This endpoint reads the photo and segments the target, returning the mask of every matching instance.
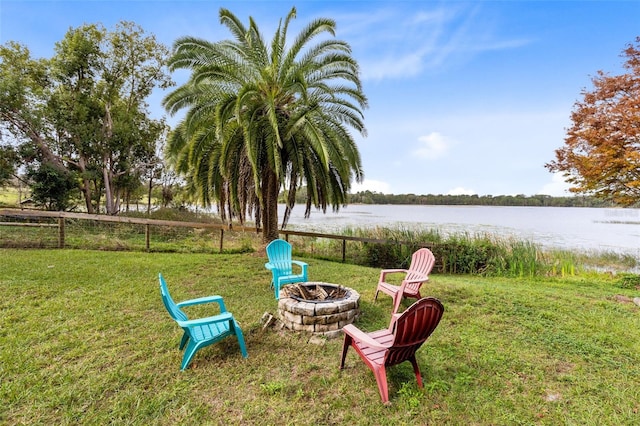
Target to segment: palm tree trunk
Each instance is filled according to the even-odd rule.
[[[279,186],[277,178],[274,172],[269,167],[265,167],[263,174],[262,219],[263,230],[262,228],[263,243],[268,243],[279,238],[278,221],[278,202]]]

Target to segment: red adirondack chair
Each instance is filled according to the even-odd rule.
[[[401,314],[393,315],[389,328],[369,333],[365,333],[352,324],[346,325],[343,329],[345,336],[343,345],[340,369],[343,369],[348,348],[352,346],[365,363],[374,373],[383,404],[388,402],[388,387],[386,375],[386,368],[407,361],[411,362],[419,387],[424,387],[416,359],[415,353],[433,332],[439,323],[444,311],[444,307],[438,299],[429,297],[418,300]]]
[[[426,248],[421,248],[412,254],[412,260],[408,269],[385,269],[381,271],[378,285],[376,291],[374,301],[376,300],[380,291],[389,295],[393,298],[393,307],[392,314],[396,313],[403,297],[409,297],[419,299],[421,298],[420,292],[420,288],[424,282],[428,281],[430,273],[435,263],[435,258],[432,252]],[[404,273],[405,276],[400,286],[386,282],[387,276],[396,273]]]

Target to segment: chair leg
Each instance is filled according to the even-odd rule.
[[[413,366],[414,373],[417,381],[418,387],[423,388],[423,384],[419,368],[416,357],[414,356],[409,359],[409,360]]]
[[[383,403],[387,403],[389,399],[388,396],[388,387],[386,375],[386,369],[383,365],[373,369],[373,370],[377,383],[378,389]]]
[[[403,299],[403,294],[400,292],[396,292],[393,297],[393,303],[392,314],[393,314],[397,313],[400,307],[401,303]]]
[[[249,357],[246,348],[243,334],[241,329],[238,324],[234,320],[232,324],[230,324],[234,331],[238,341],[242,355],[245,358]]]
[[[179,348],[181,350],[184,348],[187,343],[189,339],[189,336],[187,332],[185,331],[182,337],[181,342]]]
[[[352,342],[352,337],[346,334],[345,335],[342,352],[340,367],[340,369],[344,369],[344,365],[347,353],[349,346],[351,346]]]
[[[187,346],[183,358],[181,365],[181,371],[185,370],[188,366],[191,360],[199,348],[199,344],[194,344],[192,340],[191,340]]]
[[[375,296],[374,298],[374,302],[378,301],[377,300],[378,295],[379,291],[380,290],[376,290]]]

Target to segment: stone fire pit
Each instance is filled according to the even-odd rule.
[[[331,337],[336,337],[341,334],[341,329],[346,325],[354,322],[360,313],[359,306],[360,294],[350,288],[322,282],[307,282],[284,286],[281,290],[278,306],[278,316],[286,328],[296,331],[304,331]]]

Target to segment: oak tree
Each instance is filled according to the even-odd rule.
[[[18,163],[18,156],[16,151],[13,146],[9,145],[4,145],[0,144],[0,189],[12,180],[11,179],[15,176]]]
[[[635,45],[629,44],[623,52],[625,73],[620,75],[610,75],[600,70],[592,80],[594,88],[590,91],[584,90],[582,100],[575,103],[571,116],[572,124],[567,133],[564,146],[555,151],[556,159],[545,166],[551,171],[564,173],[566,181],[574,185],[569,191],[576,193],[581,193],[612,201],[623,206],[630,206],[640,202],[640,36]]]
[[[99,207],[102,196],[107,214],[118,214],[122,201],[139,180],[155,153],[155,145],[166,131],[164,121],[151,119],[146,100],[155,87],[168,87],[171,83],[170,76],[164,71],[169,50],[132,22],[120,22],[112,32],[97,24],[87,24],[69,30],[63,39],[55,45],[55,55],[50,59],[33,59],[25,46],[12,42],[0,47],[0,125],[11,133],[12,137],[23,145],[21,151],[32,153],[25,160],[31,163],[32,178],[51,177],[53,168],[65,176],[75,176],[84,197],[87,212],[92,213]],[[42,173],[34,172],[43,167]],[[53,184],[59,180],[49,179]]]

